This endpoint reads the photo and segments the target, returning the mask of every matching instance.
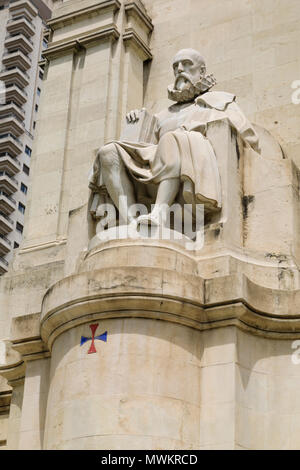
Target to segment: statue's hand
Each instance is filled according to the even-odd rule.
[[[139,116],[141,112],[145,110],[145,108],[142,108],[142,110],[133,110],[128,113],[127,112],[126,119],[128,123],[134,123],[138,121],[139,120]]]

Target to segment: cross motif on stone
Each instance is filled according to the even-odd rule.
[[[81,340],[80,345],[81,346],[86,342],[90,340],[92,341],[91,345],[89,349],[88,354],[96,353],[95,340],[100,340],[106,342],[107,340],[107,331],[100,335],[96,336],[95,335],[97,329],[99,325],[98,323],[96,324],[91,324],[90,327],[92,333],[92,337],[91,338],[89,337],[81,336]]]

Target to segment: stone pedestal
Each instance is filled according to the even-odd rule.
[[[31,168],[31,190],[27,201],[24,240],[0,286],[0,449],[300,449],[300,314],[300,274],[299,119],[292,101],[290,84],[297,78],[299,55],[292,38],[299,33],[300,3],[293,0],[293,16],[284,1],[275,11],[270,2],[245,2],[230,0],[230,7],[216,9],[216,2],[187,2],[182,12],[182,0],[71,0],[58,2],[50,23],[49,45],[44,54],[46,63]],[[109,141],[118,139],[126,112],[144,107],[153,115],[170,105],[165,89],[173,78],[169,59],[182,47],[202,48],[200,52],[209,59],[208,70],[215,74],[221,90],[236,92],[239,103],[260,136],[261,156],[243,147],[228,122],[213,122],[206,130],[216,154],[222,189],[222,209],[206,220],[203,247],[187,251],[184,240],[160,240],[138,237],[116,240],[107,232],[97,236],[89,212],[91,201],[87,180],[97,149]],[[90,351],[95,328],[95,352]]]
[[[186,326],[195,323],[199,308],[191,304],[192,299],[202,299],[201,285],[195,283],[196,263],[175,244],[153,240],[118,240],[100,244],[89,253],[80,268],[80,273],[67,278],[54,286],[45,296],[41,321],[42,338],[51,350],[51,362],[50,383],[44,449],[92,449],[197,448],[199,441],[200,368],[201,344],[198,330]],[[98,324],[96,336],[107,331],[107,342],[95,341],[96,353],[88,354],[91,341],[87,341],[81,347],[81,337],[91,337],[90,324]],[[74,295],[72,300],[67,292],[70,287]]]
[[[272,428],[273,413],[267,408],[277,407],[276,401],[268,397],[268,389],[259,390],[263,375],[267,370],[269,386],[273,389],[279,375],[284,381],[287,374],[297,374],[288,356],[283,369],[276,359],[279,347],[281,357],[289,353],[292,339],[299,336],[299,320],[295,320],[291,331],[289,318],[284,319],[280,308],[276,313],[276,292],[251,283],[246,277],[228,276],[205,280],[198,275],[197,258],[173,241],[141,240],[113,240],[102,243],[86,253],[76,273],[63,279],[50,288],[44,298],[40,319],[42,340],[51,353],[49,388],[43,449],[237,449],[236,433],[250,425],[246,436],[239,435],[240,441],[254,448],[260,448],[255,429],[261,426]],[[96,337],[107,333],[107,341],[95,340],[96,352],[90,353],[91,339],[82,342],[82,338],[92,338],[91,325],[97,325]],[[282,298],[279,303],[283,308],[297,304],[297,299]],[[265,447],[272,446],[270,437],[264,433]]]

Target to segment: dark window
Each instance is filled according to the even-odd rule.
[[[41,70],[39,73],[39,77],[42,81],[43,80],[44,74]]]
[[[18,248],[19,246],[20,245],[16,242],[14,242],[14,249]]]
[[[25,153],[29,156],[31,156],[32,150],[33,149],[29,148],[26,144],[25,149]]]
[[[41,93],[41,89],[39,88],[37,88],[37,94],[39,97]]]
[[[36,127],[36,121],[34,121],[33,125],[33,129],[37,128]]]
[[[18,205],[18,209],[23,215],[25,212],[25,205],[23,205],[20,201]]]
[[[21,188],[20,186],[21,191],[25,194],[27,194],[28,189],[26,185],[23,183],[21,183]]]
[[[35,108],[36,113],[38,110],[38,105],[36,103]]]
[[[23,233],[23,225],[18,222],[16,224],[16,230],[20,232],[21,233]]]
[[[29,175],[30,170],[28,166],[25,164],[23,164],[23,172],[28,175]]]

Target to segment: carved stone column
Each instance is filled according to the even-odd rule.
[[[122,110],[123,119],[127,111],[135,109],[141,109],[143,105],[144,81],[144,62],[153,58],[149,47],[150,43],[150,39],[153,28],[151,20],[145,11],[141,3],[136,0],[129,0],[125,2],[125,24],[123,36],[123,41],[125,46],[124,69],[123,75],[122,96],[123,103]]]

